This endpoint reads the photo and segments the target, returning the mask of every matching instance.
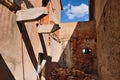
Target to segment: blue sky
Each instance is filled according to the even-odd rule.
[[[89,11],[88,8],[89,10],[88,6],[89,8],[88,3],[89,5],[88,0],[61,0],[62,2],[63,10],[61,12],[61,22],[71,22],[84,21],[88,21],[89,19]]]

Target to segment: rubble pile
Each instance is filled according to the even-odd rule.
[[[86,73],[79,70],[77,70],[74,68],[69,69],[67,68],[57,68],[52,72],[51,73],[51,77],[50,75],[49,80],[98,80],[96,75],[94,74],[86,74]]]

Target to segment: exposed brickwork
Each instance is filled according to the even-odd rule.
[[[60,60],[60,61],[56,67],[56,69],[55,67],[51,73],[51,77],[50,75],[49,80],[58,80],[56,79],[61,80],[90,80],[95,79],[93,80],[98,80],[97,73],[97,63],[96,65],[97,61],[96,46],[96,34],[95,25],[94,21],[90,21],[90,22],[77,23],[79,24],[77,25],[75,31],[74,29],[74,33],[73,33],[69,43],[70,45],[66,46],[69,47],[69,51],[70,50],[71,50],[70,48],[73,48],[72,49],[72,55],[71,59],[72,61],[71,60],[72,65],[71,68],[68,68],[66,60],[67,56],[71,54],[69,53],[65,53],[65,50],[64,52]],[[82,48],[89,48],[93,51],[92,52],[91,54],[83,54],[82,52]],[[72,46],[70,47],[69,46]]]
[[[72,56],[73,62],[73,67],[77,68],[75,69],[80,69],[82,71],[86,73],[90,73],[91,74],[96,72],[96,64],[95,64],[97,60],[96,59],[96,34],[95,27],[90,25],[91,24],[87,23],[85,25],[89,25],[88,27],[84,27],[84,23],[83,25],[82,25],[78,23],[77,27],[78,25],[78,27],[75,32],[73,39],[73,45],[76,45],[76,49],[73,48],[73,52]],[[83,54],[82,51],[83,48],[90,48],[92,50],[92,54]],[[76,42],[74,42],[74,39],[76,39]]]

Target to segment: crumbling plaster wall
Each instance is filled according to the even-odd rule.
[[[23,80],[23,66],[22,61],[23,63],[22,58],[22,42],[21,35],[16,23],[16,15],[8,10],[8,9],[0,4],[0,55],[2,56],[8,67],[8,68],[11,72],[14,77],[14,79],[21,80]],[[1,70],[3,65],[4,66],[6,64],[2,64],[1,66],[0,64]],[[0,79],[3,80],[2,77],[4,76],[0,76]],[[7,74],[3,75],[7,77]],[[0,71],[0,74],[4,74],[5,73],[1,73]],[[7,73],[7,70],[6,71]]]
[[[105,5],[101,5],[101,6],[96,5],[96,10],[98,6],[99,7],[104,7],[102,8],[104,9],[99,11],[103,13],[100,13],[96,11],[96,15],[100,15],[99,21],[97,20],[96,20],[98,24],[96,27],[97,29],[97,47],[98,65],[98,69],[100,80],[119,80],[120,78],[120,67],[119,69],[120,65],[120,16],[119,18],[120,12],[120,1],[118,0],[107,0],[107,1]],[[98,4],[100,3],[95,3]],[[98,0],[100,1],[102,1],[100,0]],[[102,0],[103,1],[105,0]],[[97,19],[97,16],[96,17]]]
[[[15,80],[32,80],[36,79],[36,74],[37,74],[32,62],[31,63],[30,55],[34,56],[34,59],[36,59],[35,63],[36,62],[38,58],[38,53],[43,52],[41,46],[41,44],[38,33],[37,34],[37,30],[36,23],[38,22],[29,22],[25,23],[24,22],[25,26],[21,26],[21,24],[18,29],[18,25],[16,21],[16,17],[17,17],[14,12],[9,11],[6,7],[1,4],[0,5],[0,53],[2,56],[4,60],[8,67],[8,68],[14,77]],[[41,5],[41,1],[37,0],[39,1],[30,0],[28,3],[28,0],[23,0],[23,1],[20,6],[21,6],[21,9],[25,9],[35,7],[40,7]],[[37,69],[37,64],[34,63],[36,66]],[[7,74],[3,75],[7,77]],[[2,79],[2,76],[0,76],[0,79]]]
[[[40,22],[39,21],[35,21],[33,22],[25,22],[23,26],[19,26],[22,30],[21,35],[22,33],[22,45],[23,61],[23,68],[24,74],[23,72],[24,78],[24,80],[33,80],[38,78],[36,78],[37,76],[37,71],[36,73],[37,68],[38,54],[41,52],[43,52],[41,45],[40,38],[39,39],[39,34],[37,32],[37,28],[36,24]],[[21,9],[25,9],[32,8],[41,7],[42,0],[28,0],[30,1],[26,0],[23,0],[22,4],[21,5]],[[33,13],[34,15],[34,12]]]
[[[16,17],[15,13],[11,12],[4,6],[0,4],[1,8],[1,17],[0,21],[1,23],[0,28],[1,26],[0,32],[1,30],[0,35],[1,35],[0,38],[1,38],[0,43],[1,47],[0,49],[1,53],[5,60],[8,67],[12,73],[15,78],[15,79],[20,80],[18,79],[27,80],[32,80],[36,79],[36,75],[37,75],[36,71],[37,65],[38,54],[40,53],[44,53],[41,43],[44,43],[42,42],[41,41],[39,35],[37,32],[37,28],[36,23],[38,23],[41,21],[31,22],[25,22],[23,26],[23,24],[18,24],[17,26]],[[63,44],[58,42],[52,38],[51,39],[50,44],[52,45],[49,45],[49,37],[51,37],[47,34],[44,34],[43,37],[45,41],[45,46],[47,49],[47,53],[50,53],[53,58],[52,59],[53,62],[57,62],[62,53],[63,49]],[[29,8],[40,7],[42,6],[41,2],[43,1],[41,0],[24,0],[21,2],[19,2],[21,0],[18,0],[18,2],[16,0],[16,3],[20,3],[19,6],[20,4],[21,9],[25,9]],[[56,17],[53,19],[55,23],[60,23],[60,12],[61,8],[59,3],[61,3],[58,1],[53,0],[53,3],[52,2],[51,7],[52,5],[55,7],[55,11]],[[13,59],[14,57],[13,61],[8,61],[6,60],[12,56]],[[17,62],[18,61],[20,62],[20,66],[18,66],[16,67]],[[59,37],[59,31],[57,32],[56,32]],[[55,15],[53,14],[48,14],[52,17],[51,15]],[[15,67],[17,70],[12,69]],[[58,4],[53,4],[55,2]],[[60,35],[62,33],[60,30]],[[12,37],[11,39],[11,36],[14,36],[14,38]],[[8,53],[11,53],[9,56]],[[49,19],[45,19],[45,21],[47,20]],[[13,62],[14,61],[15,61],[14,65]],[[12,53],[14,56],[11,55]],[[57,19],[58,21],[55,20]],[[62,30],[64,29],[63,27]],[[5,43],[8,42],[10,43]],[[5,7],[5,11],[4,9]],[[10,60],[12,60],[11,58]],[[59,4],[59,7],[58,5]]]

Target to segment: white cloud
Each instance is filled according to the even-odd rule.
[[[65,5],[63,8],[63,10],[65,10],[69,9],[72,5],[70,3],[69,2],[66,7]]]
[[[62,9],[67,11],[65,13],[68,17],[68,19],[72,19],[84,17],[87,13],[88,15],[88,5],[87,5],[83,3],[82,4],[78,6],[74,6],[70,4],[69,4]]]

